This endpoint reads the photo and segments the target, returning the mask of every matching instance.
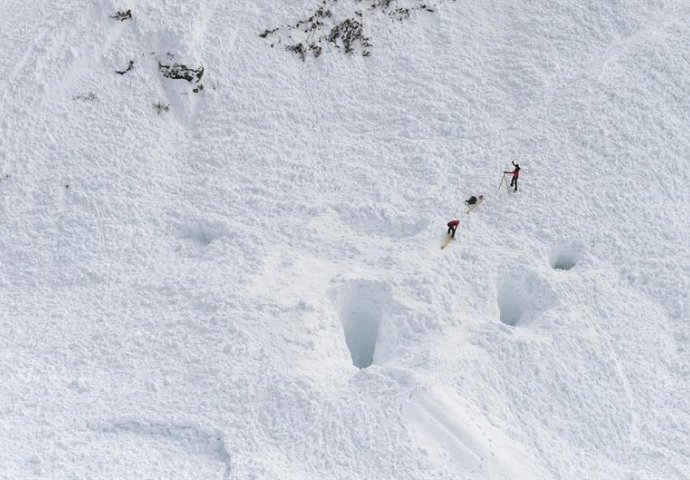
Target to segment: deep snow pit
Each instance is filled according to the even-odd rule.
[[[505,282],[499,286],[498,293],[498,304],[500,312],[500,319],[502,323],[511,326],[516,326],[519,322],[529,307],[528,303],[521,289],[515,285],[511,285],[510,282]]]
[[[553,269],[567,271],[573,268],[579,262],[581,254],[581,248],[574,246],[566,246],[564,245],[553,248],[550,259],[550,264]]]
[[[350,351],[353,364],[359,368],[367,368],[373,363],[380,324],[391,301],[390,287],[381,282],[362,280],[356,280],[345,283],[336,289],[336,302],[340,319],[343,327],[346,343]]]
[[[500,322],[513,327],[527,323],[549,307],[556,303],[556,296],[552,289],[534,274],[526,274],[520,277],[509,277],[500,281],[497,286],[497,301],[500,313]]]

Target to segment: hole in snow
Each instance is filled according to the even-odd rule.
[[[343,326],[346,343],[349,349],[353,364],[359,368],[367,368],[373,363],[380,324],[391,301],[390,287],[381,282],[362,280],[355,280],[339,286],[336,291],[336,302],[341,322]]]
[[[510,326],[524,325],[532,320],[555,303],[556,297],[552,289],[541,281],[535,274],[526,274],[520,277],[509,277],[500,281],[497,286],[497,301],[500,313],[500,322]]]
[[[580,259],[581,255],[581,247],[570,245],[562,245],[553,248],[550,258],[550,264],[553,269],[567,271],[576,266]]]
[[[503,283],[499,286],[498,293],[498,304],[500,312],[500,319],[502,323],[511,326],[515,326],[519,324],[523,316],[529,307],[524,290],[519,284],[512,281],[508,281]]]

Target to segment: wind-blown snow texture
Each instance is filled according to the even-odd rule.
[[[0,474],[1,478],[102,479],[324,479],[686,478],[690,469],[690,299],[690,161],[690,5],[684,1],[438,1],[422,9],[419,2],[301,0],[294,2],[148,0],[129,4],[105,0],[56,2],[5,0],[0,27],[2,85],[0,280]],[[347,19],[358,20],[368,44],[356,43],[351,54],[321,38]],[[200,83],[164,78],[158,62],[205,69]],[[519,193],[497,192],[500,174],[512,160],[523,166]],[[291,28],[323,6],[333,11],[310,33]],[[439,247],[447,220],[460,217],[459,239],[443,251]],[[462,199],[482,192],[488,198],[467,216]],[[323,48],[301,56],[285,48],[310,41]],[[119,21],[109,16],[132,8],[133,19]]]

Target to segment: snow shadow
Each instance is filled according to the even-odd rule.
[[[226,480],[230,478],[232,469],[230,453],[224,435],[221,431],[192,424],[174,422],[162,423],[150,422],[133,419],[121,419],[115,421],[89,425],[90,429],[97,432],[112,434],[115,440],[123,445],[132,443],[131,440],[136,440],[140,443],[142,448],[150,447],[168,450],[173,449],[179,454],[201,456],[220,463],[224,472],[223,476]]]
[[[567,271],[575,267],[580,260],[582,255],[582,248],[579,246],[570,244],[563,244],[553,247],[552,249],[549,263],[553,269]]]
[[[556,303],[556,295],[554,291],[533,273],[528,273],[518,276],[509,276],[500,280],[497,285],[497,301],[500,313],[500,321],[509,326],[516,326],[525,325]]]
[[[202,246],[206,246],[216,239],[221,237],[226,234],[225,226],[219,223],[191,222],[181,226],[181,236],[194,241]]]
[[[392,300],[390,287],[382,282],[366,280],[353,280],[340,285],[335,292],[335,300],[340,320],[343,326],[346,343],[349,349],[354,366],[361,368],[366,368],[373,364],[379,330],[382,321]]]

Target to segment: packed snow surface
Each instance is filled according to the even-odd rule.
[[[14,479],[690,479],[690,93],[690,4],[683,0],[578,1],[324,0],[273,1],[75,0],[64,2],[4,0],[0,28],[2,85],[0,130],[0,478]],[[517,193],[496,189],[512,160],[522,167]],[[460,218],[457,239],[441,251],[447,220]],[[466,215],[463,199],[483,193],[486,201]]]

